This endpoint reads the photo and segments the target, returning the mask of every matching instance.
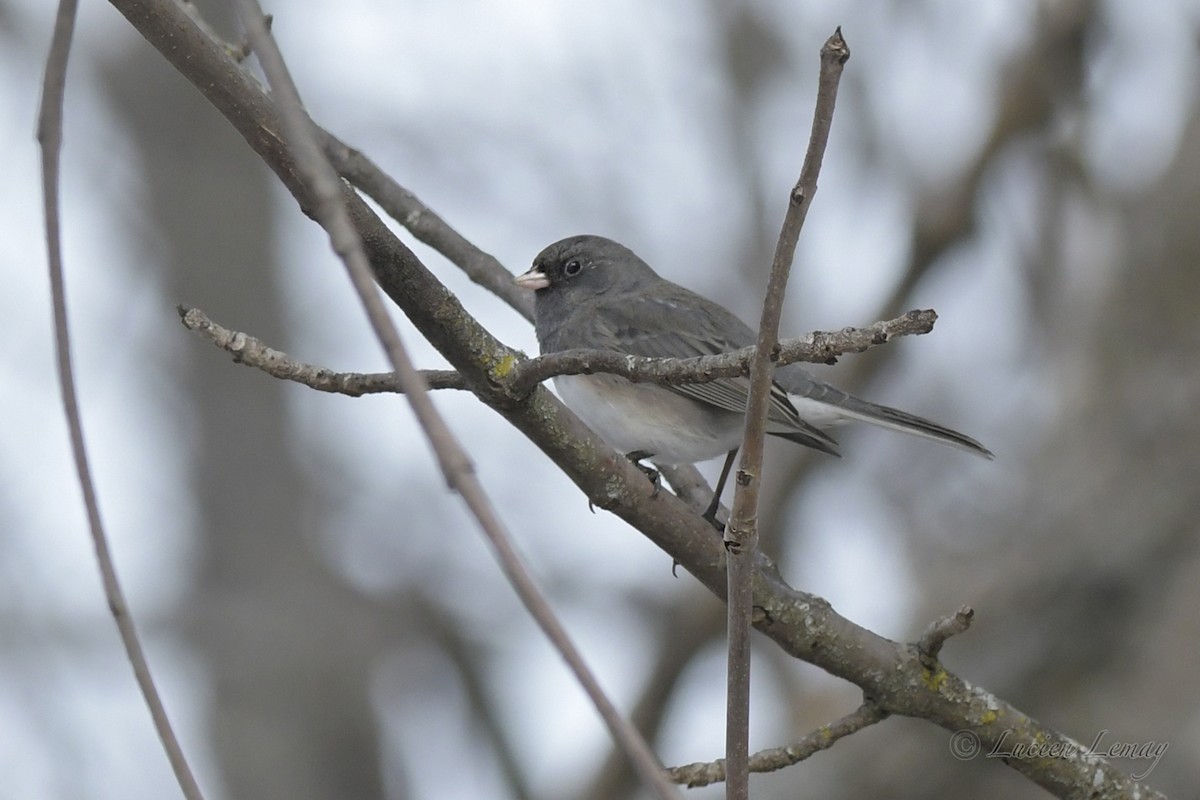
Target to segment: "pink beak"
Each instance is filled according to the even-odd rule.
[[[514,278],[514,283],[521,287],[533,290],[538,290],[546,288],[550,285],[550,279],[539,268],[534,267],[526,272]]]

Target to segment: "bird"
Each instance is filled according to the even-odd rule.
[[[576,235],[551,243],[536,256],[530,269],[514,279],[518,285],[534,291],[535,332],[542,355],[578,348],[605,350],[642,357],[683,358],[721,354],[753,345],[758,340],[754,330],[725,307],[658,275],[643,259],[617,241],[597,235]],[[695,464],[723,455],[727,456],[705,518],[715,525],[722,490],[742,439],[750,381],[744,377],[723,378],[709,382],[672,385],[637,382],[613,374],[557,375],[553,383],[563,402],[608,445],[622,453],[657,481],[657,472],[638,463],[645,459],[661,465]],[[766,432],[833,456],[840,456],[838,444],[826,429],[852,419],[920,437],[991,459],[995,456],[975,439],[922,417],[862,399],[822,381],[796,363],[775,369]]]

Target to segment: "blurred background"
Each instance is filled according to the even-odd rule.
[[[826,596],[841,613],[891,639],[913,640],[931,619],[972,603],[977,624],[944,651],[947,666],[1083,743],[1168,743],[1162,759],[1117,762],[1164,792],[1190,797],[1200,783],[1200,324],[1200,143],[1196,0],[905,2],[408,2],[298,0],[266,8],[314,118],[368,154],[475,243],[519,273],[549,241],[594,232],[624,241],[662,273],[755,319],[779,224],[807,144],[820,45],[840,23],[851,48],[825,166],[791,281],[783,334],[864,324],[919,306],[941,314],[934,334],[898,341],[820,373],[832,382],[967,431],[997,452],[994,464],[881,430],[846,429],[841,461],[773,442],[763,512],[766,546],[794,586]],[[221,117],[106,3],[83,3],[68,85],[64,166],[65,257],[84,422],[118,566],[169,708],[209,799],[632,798],[640,795],[586,700],[517,602],[457,498],[448,492],[402,399],[329,397],[243,367],[179,325],[174,305],[186,302],[299,358],[340,370],[381,371],[385,362],[326,240]],[[69,454],[55,374],[33,126],[54,4],[0,0],[0,130],[8,177],[0,194],[0,412],[0,798],[157,798],[178,796],[104,603]],[[609,692],[643,725],[667,764],[714,759],[723,751],[724,607],[620,520],[597,512],[540,452],[465,392],[437,396],[524,553]],[[947,732],[922,721],[890,719],[789,770],[751,779],[755,798],[1038,798],[1044,793],[994,759],[954,760]],[[859,691],[757,639],[752,748],[784,745],[855,707]],[[531,326],[420,245],[415,250],[501,340],[535,353]],[[232,42],[240,38],[224,2],[197,5]],[[421,367],[443,362],[407,325],[407,343]]]

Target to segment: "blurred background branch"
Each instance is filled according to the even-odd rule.
[[[62,0],[58,5],[53,32],[47,55],[38,114],[37,137],[41,150],[43,210],[58,378],[77,478],[107,605],[113,617],[122,644],[164,752],[177,779],[180,791],[189,800],[202,800],[203,796],[168,715],[148,661],[114,563],[108,535],[103,523],[84,432],[73,359],[62,248],[61,191],[61,172],[64,106],[68,64],[78,11],[76,0]]]

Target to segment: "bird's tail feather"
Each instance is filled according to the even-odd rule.
[[[817,425],[835,422],[837,417],[853,419],[959,448],[992,460],[995,455],[973,438],[927,419],[890,407],[870,402],[828,385],[822,385],[817,392],[811,386],[804,397],[791,396],[792,401],[803,418]]]

